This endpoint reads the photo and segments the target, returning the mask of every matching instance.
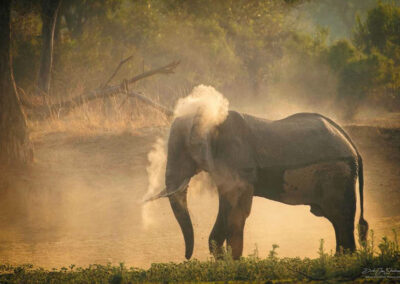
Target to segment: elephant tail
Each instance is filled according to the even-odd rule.
[[[170,204],[174,214],[179,224],[184,237],[185,245],[185,255],[186,259],[190,259],[192,255],[194,246],[194,236],[193,227],[189,213],[187,203],[187,188],[183,191],[177,192],[174,194],[168,196],[169,198]]]
[[[361,242],[365,242],[367,238],[368,228],[369,227],[367,222],[364,218],[364,206],[363,190],[364,184],[363,167],[363,163],[362,158],[359,154],[358,157],[358,170],[359,186],[360,206],[359,230],[359,234]]]

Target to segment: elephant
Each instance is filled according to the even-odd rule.
[[[178,117],[173,121],[169,133],[165,179],[165,189],[147,200],[153,200],[163,197],[168,197],[173,213],[181,228],[185,243],[185,256],[188,260],[192,256],[194,245],[194,237],[193,228],[187,205],[187,190],[190,179],[201,171],[207,171],[218,188],[219,206],[217,217],[209,238],[210,252],[221,251],[224,241],[230,247],[233,259],[241,258],[243,249],[243,233],[246,220],[250,213],[253,196],[261,197],[291,205],[308,205],[312,214],[325,217],[332,223],[335,232],[337,253],[355,250],[354,225],[356,206],[356,182],[358,176],[360,203],[359,234],[362,241],[366,240],[369,225],[364,218],[363,197],[363,162],[360,154],[348,134],[337,124],[329,118],[317,113],[298,113],[280,120],[268,120],[230,110],[223,122],[206,130],[202,130],[199,113]]]

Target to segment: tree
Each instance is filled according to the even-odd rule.
[[[70,36],[75,39],[79,38],[82,34],[84,29],[85,24],[92,19],[98,17],[105,17],[107,13],[116,9],[121,5],[122,0],[70,0],[62,2],[62,16],[65,21],[66,27],[70,33]],[[124,4],[129,5],[128,2]]]
[[[377,101],[380,101],[390,109],[397,109],[400,105],[400,33],[400,7],[395,2],[389,3],[379,2],[377,6],[368,11],[368,15],[364,22],[358,18],[354,39],[355,45],[366,55],[369,68],[363,68],[369,72],[370,81],[373,85],[367,93]]]
[[[303,17],[309,21],[311,20],[315,26],[320,26],[329,28],[330,32],[330,37],[333,39],[339,39],[345,37],[350,37],[355,23],[356,15],[360,14],[364,15],[368,9],[372,8],[376,4],[376,0],[334,0],[336,1],[328,0],[312,0],[306,2],[301,8],[302,13],[304,13]]]
[[[37,85],[38,89],[44,94],[48,94],[50,89],[50,84],[52,68],[53,60],[53,55],[54,35],[58,12],[60,6],[61,0],[42,0],[42,9],[41,13],[42,23],[42,45],[40,66]]]
[[[164,2],[167,8],[175,15],[182,15],[186,18],[191,18],[192,23],[195,23],[198,30],[201,22],[206,23],[203,27],[209,28],[208,34],[212,34],[215,31],[220,31],[219,41],[222,46],[223,39],[240,62],[242,71],[234,81],[242,80],[244,84],[249,84],[252,93],[256,98],[261,92],[261,86],[268,84],[268,82],[273,64],[282,57],[282,48],[283,42],[289,34],[285,26],[285,16],[292,7],[303,2],[300,0],[285,0],[264,1],[258,0],[250,1],[242,0],[238,1],[230,0],[191,0],[180,1],[178,0],[169,0]],[[208,42],[209,48],[213,45]]]
[[[20,163],[24,164],[33,160],[33,150],[27,132],[26,120],[20,104],[13,77],[10,52],[10,17],[11,1],[7,0],[0,0],[0,164],[9,164]]]
[[[400,45],[400,35],[399,31],[400,27],[400,7],[393,4],[385,4],[381,2],[375,7],[368,11],[368,15],[366,20],[363,23],[359,17],[357,20],[357,24],[355,32],[355,42],[358,48],[367,53],[371,53],[373,49],[377,49],[381,53],[392,58],[395,54],[397,49]]]

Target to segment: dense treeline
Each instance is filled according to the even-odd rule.
[[[329,104],[343,110],[345,115],[351,116],[359,105],[379,106],[391,111],[399,110],[400,104],[400,8],[391,2],[361,1],[291,1],[287,0],[261,1],[207,1],[149,0],[145,1],[109,0],[87,1],[62,1],[54,33],[54,54],[53,79],[50,89],[50,96],[58,98],[100,86],[122,59],[133,54],[133,59],[114,80],[120,80],[152,67],[177,59],[182,60],[179,70],[173,78],[158,78],[138,86],[168,104],[172,104],[176,98],[189,92],[193,86],[201,83],[212,85],[219,89],[233,101],[242,99],[267,100],[277,95],[283,99],[314,106]],[[12,16],[12,50],[14,70],[17,85],[28,93],[35,94],[41,55],[42,36],[41,1],[15,0]],[[331,25],[334,35],[330,38],[328,29],[304,29],[302,23],[311,18],[313,24],[330,24],[322,19],[331,10],[330,16],[336,16],[340,26],[346,29],[347,38],[337,39],[341,34]]]

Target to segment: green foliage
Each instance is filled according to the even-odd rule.
[[[342,97],[350,98],[351,101],[361,101],[365,98],[370,98],[375,99],[375,102],[388,105],[399,105],[400,95],[400,79],[399,75],[400,67],[400,32],[400,8],[393,3],[387,4],[379,2],[377,6],[369,11],[367,18],[363,23],[359,17],[354,36],[354,42],[359,51],[359,55],[351,57],[344,66],[338,73],[340,78],[339,93]]]
[[[317,26],[329,28],[331,34],[330,36],[334,39],[339,39],[345,37],[349,37],[355,25],[355,19],[356,15],[363,15],[376,4],[376,0],[337,0],[333,1],[329,0],[314,0],[312,1],[308,1],[300,7],[300,12],[305,14],[314,26]]]
[[[356,52],[357,52],[350,42],[346,40],[341,40],[336,42],[326,50],[325,59],[327,63],[334,72],[339,72],[343,70],[350,62],[351,61],[355,59]]]
[[[180,71],[175,78],[175,84],[190,88],[198,83],[211,84],[218,88],[235,85],[239,81],[248,83],[257,93],[258,86],[267,80],[271,65],[281,57],[282,42],[288,29],[284,27],[285,15],[288,9],[302,1],[286,1],[280,0],[266,1],[211,1],[141,0],[137,1],[121,0],[106,0],[96,1],[86,0],[84,1],[63,1],[57,21],[54,60],[53,93],[62,96],[81,88],[92,89],[100,85],[122,58],[133,55],[135,60],[114,80],[120,80],[156,65],[160,65],[177,58],[181,60]],[[17,37],[13,38],[15,48],[13,52],[17,83],[26,90],[34,85],[41,42],[40,35],[34,31],[40,30],[40,20],[26,33],[36,39],[36,44],[27,45],[27,40]],[[23,20],[26,9],[15,9],[13,16],[16,22]],[[39,9],[32,9],[29,13],[38,20]],[[27,7],[24,0],[18,0],[19,6]],[[27,63],[34,60],[34,65]],[[30,71],[29,75],[23,68]],[[25,66],[19,67],[19,62]],[[25,56],[23,52],[30,53]]]
[[[121,60],[132,54],[134,59],[126,64],[113,81],[118,82],[133,75],[179,58],[182,62],[174,77],[161,77],[141,82],[135,87],[159,99],[165,104],[173,104],[178,97],[187,94],[196,84],[209,84],[224,92],[231,99],[236,96],[258,99],[262,96],[267,99],[277,93],[280,99],[317,108],[323,112],[322,105],[337,106],[349,117],[361,104],[379,105],[390,110],[398,110],[400,106],[400,6],[390,1],[382,1],[376,4],[375,0],[329,1],[297,1],[277,0],[270,1],[196,0],[142,0],[136,1],[125,0],[77,1],[62,1],[55,33],[54,71],[51,92],[56,97],[75,95],[101,86]],[[40,1],[15,0],[12,16],[13,39],[12,50],[15,77],[18,85],[28,92],[33,92],[39,64],[41,39]],[[329,12],[347,26],[347,31],[354,28],[354,37],[330,42],[330,32],[328,28],[321,28],[329,19]],[[293,20],[293,13],[304,10],[317,25],[312,33],[303,31],[299,22]],[[355,16],[360,12],[366,17]]]
[[[276,258],[277,257],[277,253],[276,251],[279,247],[279,245],[275,244],[272,245],[272,249],[269,253],[268,257],[272,259]]]
[[[381,283],[382,279],[375,276],[382,276],[383,271],[400,270],[400,253],[396,232],[392,241],[385,236],[378,246],[379,251],[374,252],[373,243],[370,239],[367,244],[352,254],[327,254],[324,249],[324,241],[320,240],[319,257],[315,259],[303,258],[278,258],[276,254],[277,245],[273,245],[268,257],[264,259],[260,258],[256,249],[252,255],[234,261],[228,251],[224,251],[222,259],[212,258],[206,261],[192,260],[179,263],[153,263],[149,269],[127,268],[122,262],[119,266],[105,265],[91,265],[86,268],[77,268],[73,265],[59,269],[46,270],[28,265],[15,266],[7,265],[0,265],[0,283],[121,283],[144,282],[178,282],[189,281],[193,282],[206,281],[276,281],[276,283],[286,282],[307,282],[311,280],[332,281],[363,282],[368,277],[368,281]],[[395,272],[391,274],[385,274],[388,281],[390,280],[387,276],[399,276]]]
[[[400,43],[400,35],[399,31],[400,27],[400,8],[392,4],[384,4],[380,1],[377,6],[369,11],[366,21],[363,23],[358,17],[357,22],[357,28],[355,34],[355,41],[359,48],[368,53],[369,53],[376,49],[381,53],[387,55],[393,55],[392,52],[393,46],[399,47]]]
[[[376,6],[369,10],[364,21],[358,16],[353,41],[344,39],[336,41],[328,45],[321,35],[313,38],[306,34],[299,37],[299,33],[294,36],[295,40],[289,46],[294,54],[293,58],[302,58],[301,64],[308,66],[307,70],[318,70],[319,75],[315,76],[312,71],[301,78],[315,89],[319,90],[318,85],[315,81],[327,81],[329,76],[324,77],[323,66],[327,66],[331,73],[336,79],[335,93],[331,92],[328,97],[323,95],[325,100],[330,97],[334,104],[340,107],[347,118],[352,116],[360,105],[364,104],[383,107],[389,110],[398,110],[400,106],[400,32],[400,7],[392,2],[387,3],[379,2]],[[317,95],[310,94],[314,101],[318,99]],[[348,4],[341,3],[345,5],[357,3],[348,1]]]

